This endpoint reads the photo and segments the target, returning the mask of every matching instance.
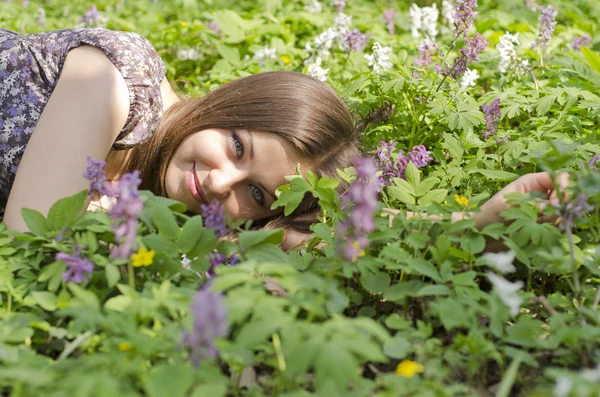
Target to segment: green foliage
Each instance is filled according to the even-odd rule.
[[[110,260],[110,248],[114,241],[109,215],[100,211],[83,213],[86,191],[58,201],[46,216],[28,208],[21,212],[31,233],[19,233],[0,226],[0,394],[8,396],[300,396],[545,396],[569,386],[564,396],[599,396],[600,332],[600,174],[584,165],[595,154],[600,154],[600,48],[596,37],[600,15],[595,0],[551,2],[558,12],[558,27],[542,57],[529,43],[537,39],[538,14],[516,0],[498,2],[480,0],[474,28],[492,43],[469,68],[479,70],[477,86],[460,89],[459,80],[443,79],[430,68],[414,68],[418,42],[410,37],[409,2],[351,0],[345,11],[359,30],[371,33],[370,41],[392,46],[393,68],[376,75],[369,67],[364,52],[348,52],[335,46],[323,61],[329,84],[342,95],[355,117],[367,153],[381,141],[396,140],[404,153],[420,143],[432,151],[433,163],[420,169],[409,163],[404,174],[381,192],[381,205],[366,253],[351,264],[340,257],[336,229],[347,213],[335,187],[356,177],[353,167],[338,171],[339,178],[319,177],[311,172],[289,176],[274,205],[290,215],[307,195],[316,197],[322,209],[310,240],[288,254],[279,247],[285,236],[281,229],[257,230],[231,222],[238,238],[219,241],[199,216],[188,216],[182,204],[147,193],[135,247],[156,251],[148,267],[133,268],[129,260]],[[321,14],[312,14],[303,9],[311,1],[265,0],[172,0],[101,0],[96,3],[111,29],[135,31],[149,38],[166,63],[168,77],[187,95],[201,95],[233,78],[269,70],[307,71],[305,45],[334,24],[335,8],[324,0]],[[482,227],[475,219],[485,201],[517,177],[537,171],[571,172],[570,198],[586,195],[593,208],[585,217],[574,217],[572,227],[560,229],[550,221],[557,216],[553,205],[540,206],[541,197],[516,193],[506,196],[509,205],[499,222]],[[215,341],[220,356],[193,366],[181,342],[182,331],[192,329],[191,297],[210,280],[211,289],[225,294],[231,331],[228,337]],[[16,0],[0,3],[0,26],[22,32],[74,27],[91,3],[80,0],[31,1],[27,6]],[[523,283],[518,314],[513,316],[486,276],[492,271],[484,250],[514,251],[516,271],[505,277]],[[499,73],[496,46],[503,32],[520,33],[517,55],[530,63],[526,73]],[[66,263],[54,258],[58,252],[73,253],[75,245],[96,267],[89,280],[79,285],[62,281]],[[490,103],[500,97],[501,116],[498,132],[485,140],[482,134],[486,127],[481,105]],[[433,62],[452,61],[463,44],[449,33],[435,38],[442,52]],[[208,273],[211,253],[238,257],[237,266],[219,265],[213,278]],[[405,379],[394,371],[404,359],[422,364],[424,372]],[[579,53],[569,46],[574,36],[590,32],[594,40]],[[396,8],[396,35],[388,34],[381,12]],[[254,60],[255,52],[267,46],[277,49],[276,59]],[[387,119],[375,120],[370,114],[386,104],[394,111]],[[197,61],[178,58],[179,49],[197,49]],[[388,208],[400,211],[391,221]],[[221,32],[214,32],[207,23],[214,22]]]

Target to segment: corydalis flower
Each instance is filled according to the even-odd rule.
[[[513,35],[507,32],[499,38],[499,43],[496,47],[500,55],[499,70],[502,74],[512,69],[517,69],[517,72],[520,76],[528,65],[528,60],[521,60],[517,55],[514,46],[514,44],[520,45],[518,38],[518,32]]]
[[[476,70],[471,70],[467,68],[461,78],[460,83],[460,89],[464,91],[465,90],[469,87],[474,86],[476,85],[475,81],[479,78],[478,71]]]
[[[224,264],[226,261],[226,257],[224,254],[218,253],[214,253],[209,256],[209,262],[210,264],[207,272],[210,276],[214,276],[215,274],[215,269],[220,265]]]
[[[214,341],[218,338],[226,336],[229,331],[227,309],[223,297],[219,294],[214,293],[206,287],[194,294],[191,311],[193,315],[193,326],[191,332],[183,332],[182,345],[190,350],[190,358],[193,364],[197,365],[201,360],[214,357],[219,353],[214,345]]]
[[[425,39],[418,47],[419,57],[415,59],[414,64],[417,67],[421,67],[429,65],[433,60],[434,49],[437,49],[434,43],[427,39]]]
[[[496,98],[491,104],[487,105],[482,105],[482,110],[484,114],[484,118],[486,125],[486,129],[483,133],[484,140],[486,140],[492,135],[496,134],[499,125],[501,113],[500,106],[499,108],[500,99]]]
[[[210,21],[206,26],[210,29],[216,34],[218,34],[220,33],[220,29],[218,25],[215,21]]]
[[[88,280],[87,276],[93,273],[94,268],[94,264],[87,259],[80,256],[77,248],[75,246],[74,251],[75,255],[71,255],[61,252],[57,253],[55,257],[56,261],[63,261],[67,267],[67,270],[63,273],[62,280],[66,282],[71,282],[79,284]]]
[[[176,55],[177,55],[177,59],[181,61],[189,61],[187,60],[195,61],[199,60],[202,56],[200,52],[193,48],[180,48],[182,49],[178,49]]]
[[[349,217],[338,225],[337,235],[340,240],[345,240],[344,244],[340,244],[340,254],[347,260],[352,262],[364,254],[364,250],[368,244],[368,239],[365,235],[375,230],[374,214],[377,209],[378,203],[378,186],[375,175],[377,169],[373,160],[369,158],[357,158],[353,161],[357,174],[357,178],[351,185],[349,190],[342,198],[342,204],[345,209],[349,211]]]
[[[581,218],[585,216],[595,209],[595,207],[588,203],[589,195],[585,193],[580,193],[574,198],[573,198],[564,204],[559,204],[555,205],[559,212],[560,219],[559,228],[565,231],[570,230],[575,226],[575,221],[577,218]]]
[[[388,54],[393,50],[390,46],[383,47],[377,41],[372,48],[372,54],[365,55],[365,58],[369,61],[368,65],[373,67],[374,72],[378,74],[383,70],[389,69],[393,67],[393,63],[392,63]]]
[[[217,238],[219,238],[227,233],[227,228],[225,223],[224,208],[218,200],[214,199],[207,205],[201,205],[202,216],[204,221],[204,226],[213,230]]]
[[[253,56],[253,59],[262,61],[263,60],[274,60],[278,57],[276,57],[277,50],[274,48],[270,48],[266,45],[261,49],[255,52]]]
[[[311,4],[304,7],[305,11],[315,14],[320,14],[322,11],[322,4],[317,0],[312,0]]]
[[[308,68],[308,74],[313,77],[321,81],[325,81],[327,77],[326,77],[329,71],[329,67],[325,69],[321,67],[321,61],[322,61],[320,57],[317,57],[315,63],[309,65]]]
[[[487,262],[488,266],[492,268],[498,272],[503,274],[515,272],[516,268],[513,264],[515,257],[515,251],[510,250],[506,252],[492,253],[486,253],[481,257]]]
[[[90,187],[88,193],[91,196],[95,191],[103,195],[106,194],[105,187],[107,183],[106,173],[104,169],[107,163],[101,160],[99,161],[94,160],[90,157],[87,158],[88,164],[85,171],[83,175],[86,180],[90,181]]]
[[[394,35],[395,33],[395,26],[394,22],[395,14],[395,9],[391,8],[393,9],[388,9],[384,10],[383,14],[383,18],[385,22],[387,30],[390,35]]]
[[[139,178],[139,170],[132,173],[124,174],[107,192],[109,197],[116,197],[116,201],[109,211],[109,215],[113,221],[113,230],[116,246],[112,249],[111,254],[113,258],[130,258],[137,233],[138,218],[143,208],[143,203],[139,194],[138,187],[141,182]]]
[[[343,34],[344,38],[344,49],[346,50],[363,51],[368,43],[369,39],[369,34],[365,34],[361,33],[358,29],[354,28],[352,32],[348,32]]]
[[[467,66],[470,62],[477,61],[479,53],[485,49],[489,42],[478,33],[476,33],[475,37],[469,38],[465,40],[465,46],[459,50],[460,54],[454,61],[454,62],[451,68],[447,63],[443,68],[436,64],[436,71],[444,75],[449,75],[458,80],[467,70]]]
[[[542,50],[546,48],[553,33],[556,25],[555,17],[557,16],[558,12],[553,10],[553,6],[549,5],[543,8],[538,20],[540,22],[539,35],[539,39],[534,43],[534,47],[539,46]]]
[[[586,32],[583,36],[576,36],[574,37],[572,42],[571,47],[576,50],[581,50],[581,46],[586,46],[591,42],[591,38],[589,34],[589,33]]]
[[[416,168],[421,168],[427,166],[432,159],[431,154],[424,145],[414,146],[411,152],[405,155],[403,150],[399,151],[398,155],[394,158],[393,153],[397,143],[394,141],[387,142],[380,142],[374,156],[377,168],[383,172],[379,179],[380,186],[390,186],[393,182],[393,178],[405,178],[405,169],[409,162],[412,162]]]
[[[434,3],[429,7],[418,7],[414,2],[409,9],[409,15],[411,19],[411,34],[414,39],[418,39],[422,35],[426,38],[432,40],[438,35],[437,26],[437,21],[439,14],[436,3]]]
[[[502,277],[488,271],[487,276],[494,288],[494,291],[497,295],[504,303],[508,307],[510,315],[514,317],[518,315],[520,311],[520,305],[522,304],[523,300],[517,293],[524,285],[522,281],[518,281],[514,283],[511,282]]]
[[[453,29],[454,23],[455,6],[453,5],[451,1],[447,0],[443,0],[442,3],[441,10],[442,20],[441,33],[444,35],[448,33]]]
[[[347,0],[331,0],[331,6],[332,4],[335,8],[336,6],[336,12],[338,13],[342,13],[344,10],[346,6]]]
[[[474,11],[477,7],[477,0],[456,0],[456,11],[453,18],[454,22],[454,38],[456,38],[462,33],[465,38],[469,29],[470,29],[473,24],[474,19],[478,12]]]
[[[98,10],[96,5],[92,3],[92,6],[87,10],[85,12],[83,16],[79,21],[79,25],[83,27],[96,27],[105,25],[108,19]]]

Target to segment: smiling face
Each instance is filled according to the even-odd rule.
[[[197,132],[187,137],[175,151],[166,171],[165,188],[168,196],[185,204],[190,212],[201,213],[201,205],[216,199],[224,206],[224,210],[233,219],[259,220],[279,214],[283,209],[270,210],[271,205],[276,199],[274,193],[277,187],[287,183],[284,177],[295,173],[297,163],[301,162],[301,169],[305,170],[305,164],[292,144],[275,133],[241,129],[222,129],[212,128]]]

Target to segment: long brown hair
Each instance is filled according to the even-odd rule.
[[[305,74],[286,71],[278,71],[253,75],[234,80],[199,98],[184,99],[170,107],[164,114],[160,125],[149,140],[134,147],[125,168],[129,171],[140,170],[141,189],[149,190],[158,195],[166,196],[165,181],[166,170],[177,147],[190,135],[208,128],[240,128],[275,133],[291,142],[317,175],[335,177],[337,168],[348,167],[352,158],[360,154],[360,147],[350,112],[339,96],[327,85]],[[295,222],[299,215],[315,207],[315,201],[308,196],[293,216],[265,220],[255,223],[259,225],[290,227],[306,231],[310,222]],[[348,187],[342,183],[339,189],[344,190]]]

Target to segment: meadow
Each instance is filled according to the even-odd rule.
[[[56,0],[38,1],[0,0],[0,26],[22,34],[76,27],[99,27],[136,32],[149,39],[167,65],[167,77],[183,95],[201,95],[234,78],[271,70],[299,71],[320,79],[339,93],[351,110],[368,161],[339,171],[339,179],[290,176],[288,185],[280,186],[278,204],[291,213],[305,194],[315,195],[322,209],[313,238],[294,251],[282,251],[283,230],[254,230],[249,223],[227,222],[238,238],[220,239],[223,218],[218,211],[192,217],[182,204],[143,191],[134,197],[144,203],[138,218],[125,220],[110,212],[82,212],[88,191],[58,201],[46,216],[32,210],[22,211],[31,233],[18,233],[0,225],[0,395],[15,397],[70,397],[367,396],[600,396],[600,39],[600,8],[595,0],[417,0],[155,0]],[[506,185],[524,175],[543,171],[555,176],[567,172],[570,183],[551,204],[542,195],[510,193],[507,207],[498,220],[481,228],[476,221],[481,206]],[[131,221],[136,230],[131,258],[114,258],[119,226]],[[340,195],[335,189],[341,179],[351,182],[350,192]],[[364,176],[374,164],[377,173],[372,179]],[[391,221],[388,209],[401,210]],[[415,211],[429,216],[406,216]]]

